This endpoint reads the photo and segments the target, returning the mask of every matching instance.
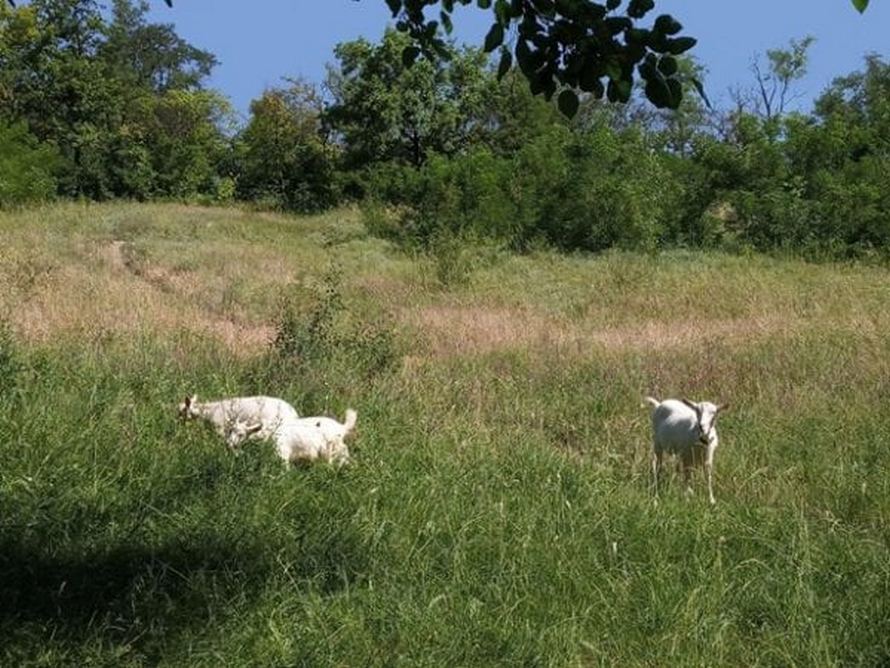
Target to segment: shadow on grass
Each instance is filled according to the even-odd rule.
[[[348,532],[299,540],[287,549],[215,538],[211,535],[181,537],[155,548],[143,545],[99,551],[79,550],[54,554],[37,541],[23,542],[12,531],[0,530],[0,656],[24,658],[37,656],[47,644],[59,651],[79,653],[92,646],[128,648],[150,661],[165,655],[179,637],[201,636],[234,615],[243,614],[263,592],[269,579],[276,576],[284,564],[292,564],[292,575],[302,579],[308,589],[330,595],[361,580],[368,563],[355,536]]]
[[[98,635],[109,642],[131,642],[171,636],[207,623],[212,615],[226,616],[225,603],[235,597],[247,597],[260,590],[268,572],[257,549],[248,546],[187,540],[153,549],[141,546],[114,549],[107,552],[51,556],[37,546],[24,545],[7,533],[0,541],[0,638],[17,635],[23,626],[34,626],[57,641],[76,643],[89,636]]]

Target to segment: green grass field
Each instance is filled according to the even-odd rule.
[[[491,248],[450,249],[434,257],[412,257],[367,234],[354,210],[304,218],[174,205],[67,205],[0,215],[0,503],[0,666],[266,666],[887,665],[890,661],[890,275],[885,268],[679,251],[653,256],[616,253],[600,256],[510,255]],[[208,428],[175,420],[175,404],[190,391],[204,398],[262,393],[284,397],[305,415],[359,410],[354,466],[338,470],[320,466],[284,472],[269,445],[254,443],[234,457]],[[648,412],[640,406],[643,394],[729,401],[733,407],[721,420],[713,509],[699,473],[694,498],[685,499],[679,478],[669,480],[656,506],[650,492]]]

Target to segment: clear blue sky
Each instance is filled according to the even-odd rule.
[[[161,0],[152,0],[151,20],[175,23],[179,33],[191,42],[216,54],[221,62],[210,83],[231,98],[239,111],[245,113],[251,100],[265,88],[279,84],[283,76],[299,75],[319,83],[324,77],[326,63],[332,62],[334,45],[360,36],[377,40],[391,18],[383,0],[174,0],[174,8],[169,10]],[[699,42],[693,53],[708,68],[706,87],[712,100],[725,101],[728,86],[752,81],[748,68],[753,54],[787,44],[789,39],[811,34],[818,38],[811,50],[810,74],[798,86],[803,96],[798,106],[808,110],[810,102],[833,78],[861,68],[863,55],[870,50],[890,57],[890,2],[874,0],[865,14],[860,16],[847,0],[657,0],[652,19],[659,13],[672,13]],[[471,7],[459,7],[455,15],[455,35],[458,41],[480,44],[490,21],[488,12]]]

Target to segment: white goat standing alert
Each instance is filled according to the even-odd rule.
[[[343,423],[328,417],[312,417],[286,420],[273,436],[277,451],[285,466],[298,461],[313,461],[317,459],[344,464],[349,462],[350,456],[344,439],[353,432],[357,419],[356,410],[348,409]],[[226,438],[230,447],[235,447],[245,439],[253,437],[260,432],[261,424],[237,419],[230,427]]]
[[[658,480],[664,453],[673,454],[679,456],[683,469],[687,494],[692,494],[691,479],[691,470],[694,465],[703,461],[707,477],[709,500],[712,505],[716,503],[713,491],[713,474],[714,454],[719,442],[716,430],[716,421],[719,413],[727,408],[729,404],[717,405],[710,402],[693,402],[686,399],[679,400],[671,399],[660,401],[651,397],[645,397],[646,402],[651,406],[651,417],[653,433],[653,450],[652,467],[656,498],[658,493]]]
[[[297,412],[289,403],[281,399],[265,396],[239,397],[207,402],[198,402],[196,394],[186,398],[179,406],[179,416],[183,419],[204,419],[214,427],[218,434],[227,440],[229,447],[233,449],[243,441],[249,438],[260,440],[274,437],[285,423],[300,419]],[[238,422],[252,425],[253,429],[234,445],[229,437],[231,426]]]

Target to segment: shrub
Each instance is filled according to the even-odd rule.
[[[370,230],[400,242],[430,250],[436,244],[446,250],[463,238],[486,240],[525,249],[542,239],[560,249],[598,251],[614,246],[625,248],[653,248],[658,235],[661,201],[672,184],[668,174],[635,133],[618,134],[606,128],[578,135],[559,126],[534,141],[513,158],[498,157],[486,148],[478,148],[452,158],[435,157],[417,171],[391,166],[378,168],[368,179],[379,198],[400,206],[389,210],[377,203],[367,206],[364,214]]]
[[[515,235],[515,206],[510,193],[510,162],[496,156],[486,148],[478,148],[467,153],[451,158],[436,155],[420,169],[391,165],[383,166],[368,174],[367,182],[378,203],[366,207],[365,219],[376,232],[407,245],[428,249],[440,238],[472,235],[509,242]],[[379,199],[399,206],[395,209],[380,208]]]
[[[237,191],[239,197],[263,203],[269,208],[284,209],[302,212],[313,212],[331,207],[339,201],[339,185],[335,177],[333,149],[322,141],[319,116],[320,99],[312,86],[294,80],[289,87],[282,89],[270,89],[251,104],[251,119],[236,141],[236,159],[238,172]]]
[[[51,146],[39,143],[28,131],[25,123],[21,122],[10,125],[0,123],[0,207],[7,207],[48,200],[55,194],[56,184],[53,172],[59,165],[60,159],[56,150]]]
[[[236,183],[234,179],[230,177],[221,177],[216,180],[215,187],[215,201],[220,204],[228,204],[234,201],[236,189]]]
[[[340,268],[332,263],[319,285],[311,295],[292,293],[285,296],[277,325],[276,335],[273,345],[274,356],[281,362],[299,367],[304,372],[316,371],[323,374],[340,366],[346,367],[353,374],[375,374],[391,367],[398,358],[392,328],[385,318],[379,318],[375,321],[351,318],[343,302],[340,283]]]
[[[564,250],[600,251],[612,247],[645,249],[653,247],[658,236],[663,190],[667,187],[668,176],[636,132],[617,133],[603,126],[589,132],[572,134],[563,128],[555,127],[553,132],[536,140],[518,155],[515,164],[515,178],[522,230],[518,241],[523,245],[539,237]]]

